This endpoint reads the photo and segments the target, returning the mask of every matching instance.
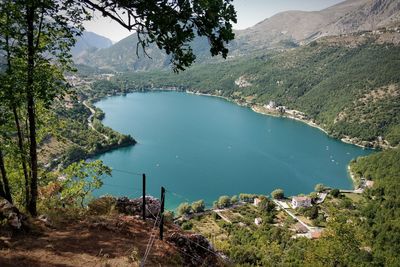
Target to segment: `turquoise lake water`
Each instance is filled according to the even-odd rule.
[[[147,193],[159,197],[160,187],[164,186],[168,191],[166,197],[166,207],[173,210],[180,202],[204,199],[209,205],[221,195],[233,195],[241,193],[268,194],[276,188],[282,188],[288,196],[313,191],[315,184],[320,183],[336,188],[352,189],[352,182],[347,172],[347,165],[351,159],[373,152],[330,138],[320,130],[294,120],[262,115],[219,98],[175,92],[151,92],[147,93],[133,93],[126,96],[112,96],[95,104],[106,113],[104,124],[122,133],[129,134],[139,142],[134,147],[122,148],[97,157],[115,170],[112,177],[105,178],[103,187],[96,192],[97,196],[106,194],[135,197],[141,194],[141,176],[122,172],[147,173]]]

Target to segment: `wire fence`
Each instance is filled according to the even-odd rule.
[[[150,236],[146,246],[146,249],[141,261],[140,265],[141,267],[145,266],[147,260],[155,241],[157,233],[156,228],[160,223],[162,214],[160,214],[161,209],[156,216],[146,205],[146,210],[151,216],[154,220],[154,224],[150,232]],[[221,256],[220,254],[213,250],[198,243],[183,235],[181,235],[184,239],[193,244],[199,247],[221,259],[226,263],[226,259]],[[169,196],[173,198],[182,200],[182,202],[191,202],[190,198],[169,189],[166,189],[165,192]],[[108,183],[103,183],[104,185],[117,188],[133,190],[133,194],[138,194],[142,192],[140,188],[134,187],[129,186],[129,189],[127,186]],[[197,255],[192,255],[176,246],[175,247],[178,251],[193,259],[202,263],[203,259]],[[126,174],[138,176],[142,177],[142,173],[126,170],[112,168],[112,171],[114,171]],[[211,207],[213,206],[213,203],[204,202],[206,206]],[[170,211],[172,210],[165,209],[165,211]]]

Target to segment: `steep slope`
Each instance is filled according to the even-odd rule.
[[[82,35],[77,38],[77,41],[75,45],[72,49],[71,51],[74,58],[77,59],[89,51],[95,51],[99,49],[102,49],[107,48],[112,46],[112,42],[111,40],[107,38],[92,32],[85,31]]]
[[[308,43],[321,37],[345,34],[366,30],[374,30],[384,26],[392,24],[400,20],[400,1],[396,0],[347,0],[347,1],[323,10],[314,12],[294,11],[283,12],[265,20],[248,29],[237,31],[235,40],[228,45],[230,52],[229,57],[247,56],[256,53],[264,52],[271,49],[293,48],[299,45]],[[146,58],[141,50],[137,58],[136,51],[137,36],[134,34],[121,41],[110,48],[91,53],[80,58],[80,63],[116,71],[138,71],[167,68],[169,64],[169,57],[155,46],[150,46],[147,52],[151,58]],[[211,60],[207,39],[197,38],[192,43],[197,59],[196,63],[208,63],[220,60],[218,57]]]
[[[159,49],[156,45],[152,44],[146,49],[147,57],[142,48],[137,46],[138,39],[136,34],[132,34],[119,42],[108,48],[82,55],[76,62],[103,69],[109,69],[120,72],[131,71],[144,71],[154,69],[158,69],[167,68],[170,64],[170,57],[163,51]],[[196,38],[192,43],[192,47],[197,57],[197,62],[203,62],[211,57],[209,52],[208,41],[203,38]]]
[[[195,66],[179,75],[175,75],[168,72],[129,74],[119,76],[119,82],[132,88],[156,87],[172,87],[224,96],[235,100],[240,103],[256,104],[262,106],[272,100],[281,105],[304,112],[308,119],[314,120],[336,137],[341,138],[349,136],[358,138],[357,143],[364,144],[361,140],[372,142],[379,140],[381,136],[394,146],[400,142],[400,82],[398,72],[400,68],[400,29],[378,33],[369,32],[339,37],[325,37],[304,46],[281,53],[271,52],[267,54],[246,58],[233,59],[222,63]]]
[[[273,46],[283,40],[292,40],[297,43],[308,42],[324,36],[328,36],[351,33],[366,30],[374,30],[389,24],[400,19],[400,2],[396,0],[349,0],[323,10],[314,12],[291,11],[280,13],[259,23],[248,29],[238,32],[237,36],[238,40],[244,39],[251,45],[264,48]]]

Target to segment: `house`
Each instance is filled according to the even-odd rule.
[[[315,231],[311,231],[309,235],[309,238],[312,239],[317,239],[321,238],[323,231],[321,230],[313,230]]]
[[[258,217],[257,219],[256,217],[254,222],[256,225],[260,225],[262,223],[262,219]]]
[[[276,107],[276,103],[274,101],[270,101],[268,105],[267,106],[268,108],[273,109]]]
[[[296,209],[296,208],[301,207],[311,207],[311,198],[306,196],[302,196],[298,197],[293,197],[292,200],[292,207]]]
[[[261,202],[261,199],[259,198],[254,198],[253,203],[253,205],[257,207]]]

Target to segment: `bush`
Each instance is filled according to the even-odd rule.
[[[89,214],[98,215],[105,215],[110,213],[114,208],[116,203],[116,199],[113,197],[109,196],[105,196],[95,199],[91,200],[88,204],[88,210]]]
[[[330,193],[334,198],[336,198],[340,196],[340,190],[338,189],[332,189]]]
[[[216,220],[220,220],[221,218],[216,212],[212,212],[212,217],[216,222]]]
[[[323,192],[324,191],[326,187],[322,184],[320,183],[321,184],[317,184],[315,187],[315,191],[318,192]]]
[[[188,222],[184,222],[181,227],[182,227],[183,230],[191,230],[193,226],[193,223],[189,221]]]
[[[229,196],[221,196],[218,200],[218,207],[220,208],[229,207],[231,204],[231,200]]]
[[[177,211],[178,216],[186,215],[191,213],[191,207],[189,203],[185,202],[183,203],[182,203],[178,206]]]
[[[205,204],[204,200],[199,200],[197,201],[196,201],[191,204],[191,208],[194,213],[203,212],[205,209]]]
[[[232,204],[234,204],[238,203],[238,198],[235,194],[234,196],[232,196],[231,200],[230,200]]]
[[[271,196],[275,199],[283,199],[284,197],[284,193],[283,189],[278,189],[274,190],[272,193],[271,191]]]

